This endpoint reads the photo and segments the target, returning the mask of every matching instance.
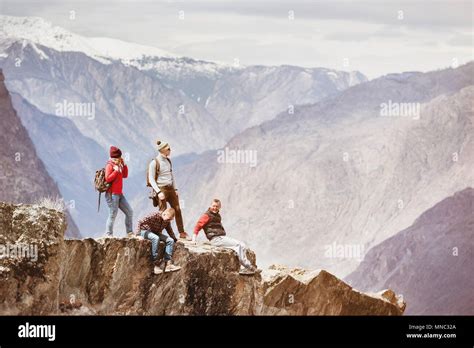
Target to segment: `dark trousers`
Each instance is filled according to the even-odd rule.
[[[160,211],[164,211],[167,207],[167,203],[169,203],[171,207],[175,210],[175,215],[177,228],[179,233],[184,233],[184,227],[183,222],[182,215],[179,203],[179,199],[173,187],[169,186],[163,186],[159,189],[165,196],[165,200],[159,200],[159,207]]]

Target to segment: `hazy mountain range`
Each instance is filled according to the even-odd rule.
[[[460,311],[459,306],[452,304],[423,310],[423,301],[413,294],[421,288],[429,292],[429,284],[443,284],[438,276],[424,278],[417,288],[402,283],[410,267],[422,267],[416,272],[435,272],[421,253],[404,254],[404,247],[418,235],[426,235],[423,240],[451,231],[462,238],[468,238],[472,219],[467,208],[452,218],[457,228],[450,226],[451,218],[444,219],[444,228],[430,229],[426,217],[439,209],[449,210],[455,196],[467,202],[474,177],[473,110],[472,106],[474,63],[426,73],[410,72],[391,74],[369,81],[361,73],[289,66],[249,66],[229,65],[177,56],[159,49],[107,38],[86,38],[54,26],[40,18],[0,16],[0,64],[6,76],[5,83],[12,93],[14,106],[50,176],[55,180],[64,199],[74,204],[70,211],[83,236],[97,236],[103,233],[106,211],[96,212],[97,196],[92,187],[93,172],[104,164],[111,144],[121,147],[130,166],[131,176],[125,182],[125,192],[135,211],[135,220],[152,208],[144,184],[145,166],[155,153],[154,142],[161,138],[170,142],[187,231],[191,232],[197,219],[215,197],[221,198],[223,222],[229,235],[247,242],[256,252],[261,266],[279,262],[294,266],[326,269],[341,277],[350,274],[348,281],[363,289],[390,287],[408,295],[408,313],[443,313]],[[464,270],[459,270],[451,279],[465,279]],[[453,265],[465,265],[468,258],[459,258]],[[123,233],[122,221],[117,221],[117,235]],[[433,290],[427,298],[438,295]],[[442,238],[451,244],[451,237]]]
[[[412,224],[418,216],[444,198],[472,184],[474,169],[472,111],[474,64],[428,73],[390,75],[352,87],[333,97],[312,105],[297,107],[294,115],[282,114],[275,119],[244,131],[226,144],[229,153],[254,154],[257,160],[255,165],[244,156],[242,163],[232,163],[232,156],[224,164],[219,161],[220,152],[216,151],[204,154],[179,171],[179,182],[185,190],[182,198],[187,202],[187,215],[195,219],[207,206],[211,197],[220,197],[223,202],[222,212],[226,228],[237,237],[248,241],[258,253],[260,260],[269,263],[276,258],[292,264],[329,269],[338,274],[347,274],[356,266],[369,248]],[[420,109],[412,115],[400,115],[393,110],[392,116],[383,116],[383,104],[412,103]],[[330,251],[341,247],[355,250],[354,256],[348,251],[340,257]],[[188,221],[189,229],[195,221]]]
[[[92,137],[102,146],[106,146],[127,134],[123,147],[130,149],[132,160],[145,158],[158,135],[173,142],[176,155],[185,153],[200,152],[222,146],[231,137],[247,127],[272,118],[290,105],[314,102],[367,79],[362,74],[341,72],[322,68],[306,69],[290,66],[268,67],[234,67],[179,57],[161,56],[162,51],[112,39],[82,37],[52,25],[40,18],[0,16],[0,23],[4,29],[0,36],[1,57],[0,62],[8,76],[7,83],[11,90],[17,92],[45,113],[57,114],[58,103],[94,103],[95,116],[68,115],[84,135]]]
[[[0,176],[0,201],[4,201],[16,203],[36,203],[45,196],[57,198],[61,198],[61,194],[57,185],[48,173],[43,162],[38,156],[36,149],[12,104],[11,96],[4,83],[4,75],[0,68],[0,124],[2,131],[0,134],[0,147],[2,150],[0,154],[1,169]],[[68,216],[68,235],[75,237],[79,237],[79,232],[73,220]]]
[[[129,190],[131,198],[146,195],[143,190],[143,172],[149,160],[155,155],[154,146],[157,139],[164,139],[172,143],[173,155],[198,153],[223,146],[231,137],[247,127],[275,117],[277,113],[301,102],[315,102],[366,79],[362,74],[341,72],[322,68],[308,69],[288,66],[274,67],[235,67],[174,56],[158,49],[105,38],[85,38],[54,26],[40,18],[0,16],[0,20],[3,30],[0,34],[0,63],[7,77],[6,82],[9,89],[28,101],[29,106],[19,103],[18,107],[26,107],[24,122],[33,122],[30,133],[35,144],[40,144],[42,157],[67,200],[75,202],[76,209],[73,213],[84,236],[101,234],[104,216],[95,212],[91,182],[94,171],[92,164],[100,167],[105,162],[109,145],[113,144],[121,147],[130,166]],[[43,120],[47,118],[52,126],[45,126]],[[56,139],[55,146],[51,147],[50,139]],[[68,136],[63,136],[64,126]],[[82,168],[80,173],[73,169]]]

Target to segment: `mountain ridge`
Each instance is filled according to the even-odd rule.
[[[216,163],[217,153],[209,153],[183,168],[177,173],[186,201],[193,197],[193,205],[188,207],[190,216],[199,216],[199,212],[205,210],[209,197],[221,197],[224,209],[231,209],[233,218],[226,223],[230,230],[237,229],[243,234],[238,237],[250,243],[264,260],[275,252],[285,256],[284,263],[312,268],[320,263],[340,276],[356,265],[355,259],[325,259],[323,246],[330,245],[335,241],[339,244],[357,245],[367,251],[373,244],[411,224],[414,219],[431,204],[460,189],[472,178],[472,112],[469,99],[473,94],[472,80],[474,64],[470,63],[457,69],[414,75],[406,84],[384,79],[373,80],[350,88],[333,98],[327,98],[318,103],[296,108],[294,116],[283,113],[274,119],[246,130],[233,138],[224,146],[234,151],[252,151],[258,153],[258,164],[252,169],[248,163]],[[417,118],[380,116],[381,102],[396,101],[419,103],[420,113]],[[282,225],[301,231],[313,230],[286,240],[275,236],[271,229]],[[313,261],[304,261],[296,255],[283,250],[306,250],[307,246],[320,244],[319,249],[313,250]],[[339,263],[351,265],[340,269],[330,267]],[[299,213],[298,220],[290,217],[295,213]],[[300,187],[312,187],[311,192]],[[259,214],[260,207],[265,207],[265,211]],[[296,181],[299,185],[286,185]],[[381,186],[374,190],[375,183]],[[206,178],[198,182],[197,177]]]
[[[2,150],[1,160],[2,166],[0,181],[0,197],[1,201],[38,203],[45,198],[54,199],[61,198],[61,193],[57,185],[53,179],[49,174],[43,162],[39,157],[35,147],[15,108],[13,106],[11,96],[4,83],[4,75],[0,68],[0,101],[1,129],[8,130],[0,133],[0,146]],[[72,237],[80,237],[80,232],[69,214],[68,213],[68,235]]]
[[[472,236],[474,229],[474,188],[468,187],[442,200],[421,214],[410,226],[371,248],[358,268],[344,279],[348,283],[367,292],[388,283],[393,290],[403,292],[405,300],[409,303],[406,314],[415,315],[473,315],[474,305],[471,292],[473,284],[469,271],[474,259]],[[426,272],[429,268],[434,271]]]

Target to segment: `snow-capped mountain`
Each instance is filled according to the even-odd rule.
[[[160,129],[160,135],[175,143],[176,154],[191,152],[200,152],[221,146],[234,135],[246,128],[270,119],[290,105],[315,102],[329,95],[333,95],[354,84],[366,80],[362,74],[342,72],[319,68],[311,69],[287,66],[273,67],[248,67],[239,69],[184,57],[173,57],[157,49],[114,40],[86,38],[55,26],[40,18],[0,16],[1,31],[0,36],[1,57],[0,64],[4,67],[9,87],[47,114],[56,114],[55,106],[63,101],[94,104],[103,123],[108,118],[115,127],[107,127],[107,121],[100,127],[79,117],[71,118],[83,134],[94,139],[104,147],[120,138],[120,132],[137,131],[136,135],[128,136],[125,145],[146,156],[144,149],[150,146],[156,136],[156,129]]]
[[[154,143],[159,137],[172,143],[173,156],[203,152],[221,147],[231,138],[246,128],[274,118],[279,113],[300,104],[313,103],[330,96],[334,96],[349,87],[366,80],[365,76],[357,72],[344,72],[321,68],[304,68],[292,66],[259,66],[237,67],[185,57],[177,57],[160,50],[115,40],[82,37],[58,27],[40,18],[0,16],[0,65],[4,70],[8,87],[23,98],[40,113],[69,118],[80,133],[96,142],[103,150],[89,151],[92,147],[77,152],[75,159],[81,168],[90,170],[89,164],[104,160],[109,145],[113,144],[121,147],[127,155],[131,169],[131,178],[126,185],[143,186],[143,169],[155,152]],[[76,185],[72,176],[59,175],[69,170],[63,168],[50,173],[69,198],[71,192],[64,189]],[[58,126],[49,128],[37,127],[29,135],[46,150],[50,130],[62,128]],[[84,105],[93,107],[93,115],[57,111],[64,105],[73,107]],[[43,161],[52,165],[58,162],[58,152],[42,151]],[[98,218],[95,232],[88,223],[86,234],[95,234],[104,229]],[[88,206],[91,196],[75,197],[78,206]],[[94,177],[92,171],[83,177]],[[44,118],[52,122],[59,118]]]
[[[230,134],[236,134],[244,129],[270,119],[281,111],[299,104],[312,103],[366,80],[365,76],[358,72],[345,72],[321,68],[304,68],[292,66],[236,66],[228,64],[205,61],[175,55],[157,48],[131,43],[109,38],[96,38],[80,36],[38,17],[22,17],[0,16],[0,58],[7,58],[8,50],[14,42],[20,41],[23,48],[28,46],[35,51],[40,59],[48,59],[48,55],[41,47],[45,47],[60,52],[79,52],[104,64],[119,62],[126,66],[134,67],[160,80],[165,86],[179,91],[208,110],[231,129]]]
[[[124,41],[118,39],[98,37],[85,37],[71,32],[61,27],[56,26],[40,17],[20,17],[0,15],[0,41],[4,49],[13,42],[19,40],[29,42],[35,47],[39,45],[53,49],[60,52],[80,52],[104,64],[110,64],[116,60],[126,65],[133,66],[141,70],[151,70],[163,77],[177,78],[176,71],[180,70],[179,77],[184,78],[194,73],[203,76],[218,78],[222,72],[237,69],[223,64],[196,60],[179,56],[158,48]]]
[[[226,64],[204,61],[180,56],[155,47],[138,44],[112,38],[94,37],[87,37],[76,34],[59,26],[55,26],[50,22],[40,17],[20,17],[0,15],[0,56],[6,57],[5,50],[13,43],[19,41],[25,46],[30,45],[42,58],[47,59],[47,55],[37,46],[44,46],[59,52],[80,52],[104,64],[111,64],[116,60],[125,65],[134,67],[140,70],[151,72],[164,80],[169,80],[172,85],[174,81],[182,81],[188,79],[216,79],[226,72],[238,70],[238,68]]]
[[[93,139],[106,149],[111,144],[121,144],[136,164],[153,153],[153,143],[159,137],[171,141],[177,154],[202,151],[217,146],[225,141],[226,132],[220,131],[220,124],[205,108],[176,89],[168,88],[157,78],[117,62],[110,64],[103,64],[79,52],[59,52],[43,46],[16,42],[7,49],[8,57],[0,60],[0,65],[4,67],[7,85],[44,113],[70,118],[84,135]],[[49,58],[44,60],[43,55],[38,54],[38,49]],[[18,58],[21,62],[21,67],[15,66]],[[86,105],[82,110],[81,105]]]
[[[56,26],[40,17],[18,17],[1,15],[0,18],[0,40],[9,39],[10,41],[25,40],[37,44],[48,47],[61,52],[81,52],[103,63],[110,63],[114,60],[129,61],[142,58],[146,56],[173,57],[177,57],[170,53],[160,49],[153,47],[131,43],[120,40],[108,38],[87,38],[73,33],[63,28]]]

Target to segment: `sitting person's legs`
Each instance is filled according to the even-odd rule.
[[[173,253],[174,249],[174,240],[170,237],[166,231],[163,231],[160,235],[160,240],[164,241],[166,245],[165,249],[165,253],[164,260],[166,261],[170,261],[172,258]]]
[[[154,262],[157,258],[157,253],[159,241],[159,236],[149,231],[141,230],[140,233],[141,236],[146,239],[150,240],[152,245],[151,246],[151,251],[152,259]]]
[[[172,260],[173,252],[174,250],[175,240],[169,236],[169,234],[164,230],[159,236],[161,241],[164,241],[166,245],[165,248],[164,263],[165,261],[166,267],[165,272],[172,272],[177,271],[181,269],[181,267],[174,264]]]
[[[227,236],[218,236],[211,239],[211,244],[215,246],[227,248],[234,250],[237,254],[239,258],[240,264],[246,268],[252,268],[252,264],[248,259],[246,255],[246,247],[244,243],[235,239],[231,238]]]

